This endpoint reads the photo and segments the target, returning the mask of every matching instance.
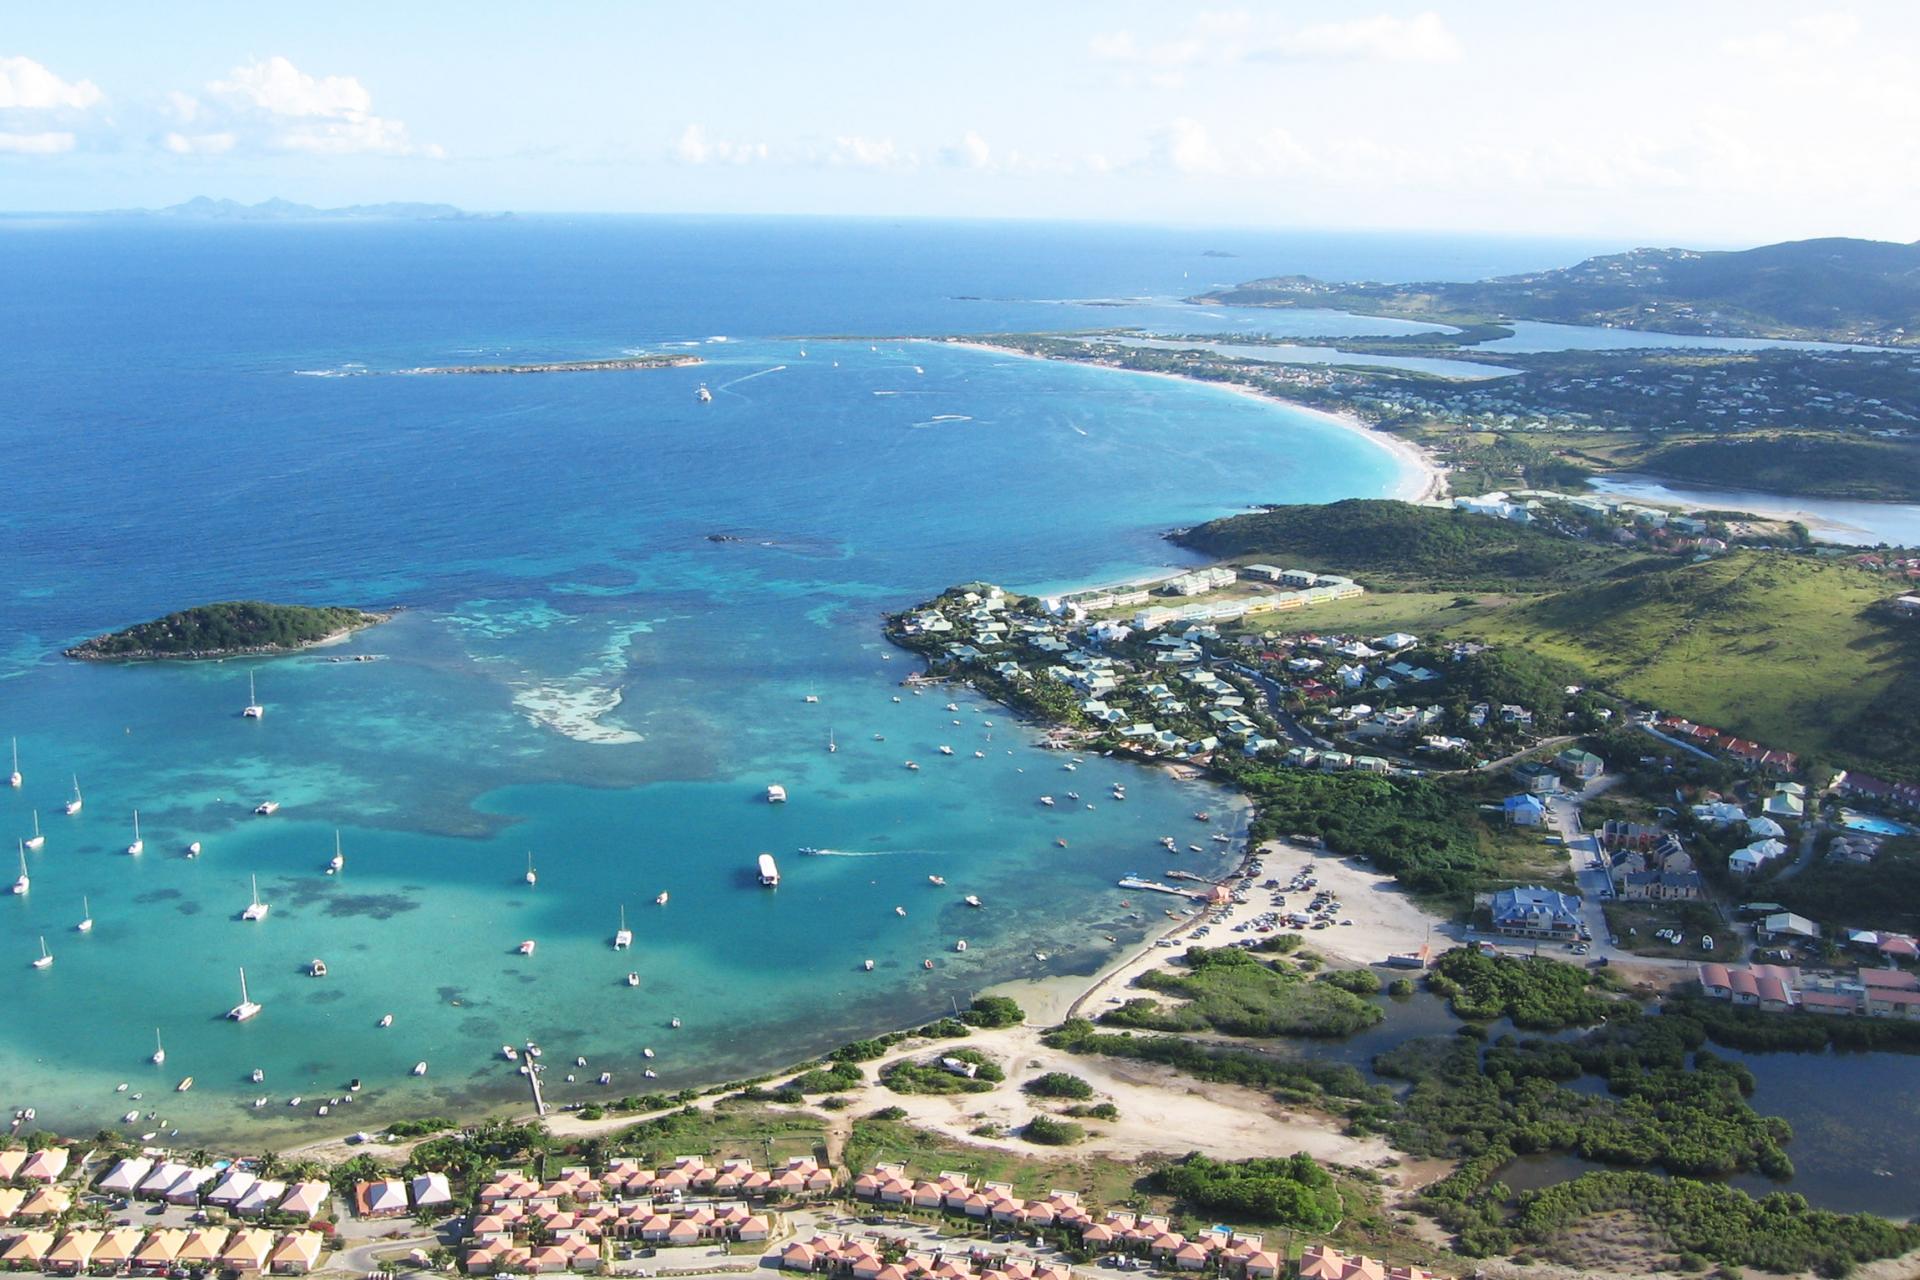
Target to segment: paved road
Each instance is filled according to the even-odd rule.
[[[441,1242],[433,1232],[396,1239],[382,1239],[364,1242],[341,1251],[332,1258],[326,1267],[328,1271],[342,1270],[361,1275],[375,1270],[386,1269],[380,1265],[379,1259],[390,1261],[404,1258],[408,1252],[415,1248],[430,1251]]]

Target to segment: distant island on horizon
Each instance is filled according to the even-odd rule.
[[[1643,248],[1589,258],[1570,267],[1468,282],[1331,282],[1301,275],[1263,277],[1200,295],[1190,301],[1228,306],[1333,309],[1472,327],[1519,320],[1700,335],[1830,341],[1895,346],[1920,344],[1920,244],[1835,237],[1786,242],[1733,251]]]
[[[101,211],[87,216],[108,217],[148,217],[190,220],[263,222],[272,221],[346,221],[350,220],[445,221],[505,220],[515,216],[509,212],[480,213],[464,210],[452,204],[398,201],[324,208],[275,197],[252,204],[224,198],[218,199],[203,195],[163,208],[132,208]]]

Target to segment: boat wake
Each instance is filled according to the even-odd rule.
[[[302,369],[293,371],[296,376],[335,378],[369,375],[373,372],[365,364],[358,362],[347,362],[338,366],[322,369]]]
[[[907,849],[891,850],[847,850],[809,847],[799,850],[803,854],[809,856],[853,858],[868,858],[921,855],[930,854],[930,850]]]
[[[783,365],[778,365],[733,379],[714,388],[715,391],[723,391],[749,380],[786,370],[789,366]]]
[[[940,414],[923,421],[910,424],[912,429],[922,429],[976,421],[971,415],[959,414]]]

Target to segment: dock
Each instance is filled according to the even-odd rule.
[[[525,1060],[525,1074],[529,1081],[533,1101],[538,1115],[544,1117],[548,1111],[548,1105],[544,1100],[540,1082],[541,1065],[529,1057]]]
[[[1197,901],[1204,901],[1206,895],[1198,892],[1129,875],[1120,879],[1118,883],[1120,888],[1161,893]]]

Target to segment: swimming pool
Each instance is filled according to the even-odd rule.
[[[1893,820],[1843,809],[1840,818],[1842,826],[1852,830],[1887,836],[1896,836],[1912,834],[1915,828]]]

